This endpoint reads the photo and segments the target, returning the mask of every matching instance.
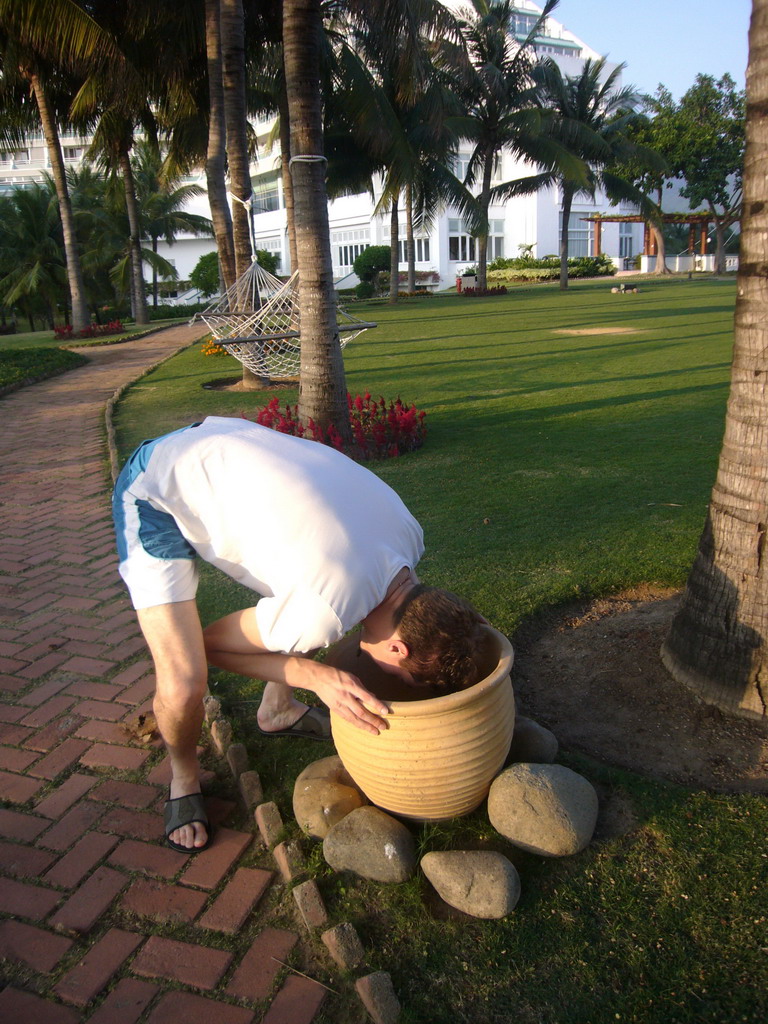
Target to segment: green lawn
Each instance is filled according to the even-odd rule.
[[[425,527],[427,550],[419,575],[468,596],[496,627],[509,634],[536,612],[580,596],[596,595],[641,582],[682,586],[702,527],[722,435],[732,340],[734,281],[643,281],[638,295],[613,295],[606,281],[575,283],[565,295],[552,286],[528,287],[483,300],[449,294],[388,304],[356,304],[354,313],[380,323],[345,349],[348,389],[414,402],[427,411],[428,438],[422,451],[371,467],[396,488]],[[428,910],[422,881],[386,888],[327,871],[317,846],[304,842],[333,919],[352,919],[370,952],[366,965],[390,971],[404,1006],[404,1024],[551,1024],[722,1024],[766,1020],[766,905],[768,810],[760,797],[717,795],[660,784],[565,753],[559,758],[631,808],[638,825],[621,837],[603,838],[577,857],[548,861],[515,852],[492,832],[482,811],[449,825],[417,831],[424,849],[482,843],[504,850],[520,868],[524,894],[514,914],[502,922],[436,920]],[[205,391],[204,382],[240,373],[235,360],[203,356],[195,345],[137,382],[120,404],[115,425],[124,457],[139,441],[209,414],[251,414],[272,396]],[[260,685],[218,672],[211,680],[288,822],[292,781],[301,766],[330,752],[325,745],[258,739],[250,725]],[[229,581],[206,571],[199,595],[205,621],[247,602],[249,596]],[[337,1024],[359,1020],[333,999],[321,1020]]]
[[[62,342],[51,330],[19,333],[11,335],[0,335],[0,394],[7,388],[14,388],[24,384],[43,380],[83,364],[88,358],[83,354],[89,347],[120,342],[133,336],[146,334],[149,328],[145,326],[128,325],[118,333],[90,339],[74,339],[68,343]],[[180,321],[173,320],[157,321],[151,326],[152,330],[186,322],[186,318]]]

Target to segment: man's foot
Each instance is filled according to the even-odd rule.
[[[324,708],[313,707],[305,708],[291,724],[282,728],[265,728],[259,723],[257,714],[257,728],[262,735],[277,737],[289,737],[319,740],[331,740],[330,717],[328,710]]]
[[[165,806],[165,834],[168,845],[183,852],[198,852],[207,847],[210,840],[210,828],[198,782],[196,791],[189,792],[189,787],[172,781],[169,793],[169,798]]]

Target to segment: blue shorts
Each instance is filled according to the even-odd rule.
[[[137,497],[133,490],[144,473],[155,446],[169,435],[144,442],[129,458],[118,477],[112,496],[112,507],[119,560],[119,572],[128,587],[135,609],[194,599],[197,591],[198,575],[195,550],[184,537],[172,515],[156,508],[145,498]]]

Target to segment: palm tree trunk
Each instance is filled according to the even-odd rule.
[[[245,56],[244,23],[242,0],[220,0],[221,44],[223,72],[223,89],[230,185],[233,197],[232,218],[236,275],[238,279],[245,274],[251,264],[252,251],[250,236],[250,200],[252,191],[248,151],[245,81]]]
[[[415,251],[415,245],[413,219],[413,192],[412,185],[408,183],[405,190],[406,206],[406,247],[407,269],[407,291],[412,294],[416,292]]]
[[[291,151],[290,146],[290,129],[287,98],[284,79],[280,85],[278,99],[280,124],[281,162],[281,173],[288,235],[290,270],[293,274],[298,264],[295,225],[293,186],[290,164]]]
[[[394,195],[391,202],[390,219],[390,232],[391,236],[390,247],[390,278],[389,303],[397,303],[399,294],[399,213],[399,195]]]
[[[663,662],[675,678],[689,686],[705,700],[735,712],[765,720],[768,710],[768,505],[765,481],[768,476],[768,309],[764,279],[765,239],[768,232],[768,189],[764,172],[768,158],[768,124],[762,114],[768,104],[768,0],[754,0],[750,36],[750,61],[747,74],[747,118],[741,253],[737,292],[734,353],[724,441],[706,523],[681,605],[662,650]]]
[[[44,88],[37,74],[31,70],[27,70],[26,76],[31,86],[39,112],[51,163],[51,171],[55,185],[62,225],[67,274],[72,310],[72,325],[75,332],[82,330],[89,324],[90,320],[85,293],[80,257],[75,230],[73,213],[66,180],[66,176],[55,118]]]
[[[656,243],[656,264],[653,273],[658,276],[671,274],[671,271],[667,268],[666,261],[666,246],[663,233],[659,225],[651,221],[649,224],[651,232],[653,233]]]
[[[490,205],[491,179],[495,155],[492,150],[485,154],[483,166],[483,176],[481,189],[478,199],[484,223],[483,232],[477,239],[478,248],[477,269],[477,289],[483,291],[487,288],[487,261],[488,239],[488,214]]]
[[[153,307],[157,309],[158,303],[158,280],[157,269],[153,264],[152,271],[152,283]],[[152,237],[152,245],[153,253],[157,256],[158,248],[158,237],[154,235]]]
[[[207,190],[222,276],[225,290],[234,284],[236,278],[231,216],[227,198],[226,175],[226,138],[222,76],[221,40],[219,0],[205,0],[206,47],[209,94],[209,124],[206,163]]]
[[[336,314],[325,177],[326,165],[323,156],[322,106],[319,86],[322,21],[320,0],[283,0],[283,48],[290,126],[290,146],[293,157],[292,167],[301,317],[301,377],[299,399],[299,417],[305,425],[310,419],[324,428],[332,423],[347,443],[351,442],[344,370]]]
[[[716,244],[714,263],[714,275],[719,276],[725,274],[725,228],[724,219],[719,215],[711,203],[710,208],[712,212],[715,224]]]
[[[126,200],[126,209],[129,223],[130,235],[130,248],[131,274],[134,316],[137,324],[146,325],[149,321],[142,264],[141,245],[140,241],[141,235],[140,219],[129,153],[126,149],[121,149],[119,160]]]
[[[569,224],[574,192],[567,185],[563,185],[562,217],[560,247],[560,277],[559,281],[561,290],[566,290],[568,287],[568,260],[569,238]]]

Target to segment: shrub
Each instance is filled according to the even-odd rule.
[[[377,273],[390,269],[391,255],[389,246],[380,245],[378,246],[370,246],[361,252],[353,261],[353,270],[362,282],[375,282]]]
[[[68,324],[54,328],[54,335],[56,340],[67,341],[77,338],[93,338],[122,332],[124,329],[123,324],[117,319],[105,324],[97,324],[93,323],[86,327],[75,333],[71,325]]]
[[[363,396],[347,396],[351,428],[354,441],[353,455],[363,459],[396,457],[405,452],[415,450],[422,446],[426,432],[424,421],[426,413],[417,409],[414,405],[406,406],[399,398],[388,403],[382,396],[377,402],[368,392]],[[278,397],[274,397],[256,416],[255,422],[287,434],[311,439],[343,451],[344,447],[341,437],[332,425],[325,431],[310,419],[305,429],[298,419],[298,407],[287,404],[284,411],[280,409]]]
[[[360,299],[367,299],[372,297],[375,293],[375,289],[372,282],[364,280],[357,285],[354,290],[356,297]]]
[[[478,296],[482,297],[486,296],[507,294],[507,289],[503,284],[491,287],[481,288],[470,287],[462,289],[461,294],[465,296]]]

